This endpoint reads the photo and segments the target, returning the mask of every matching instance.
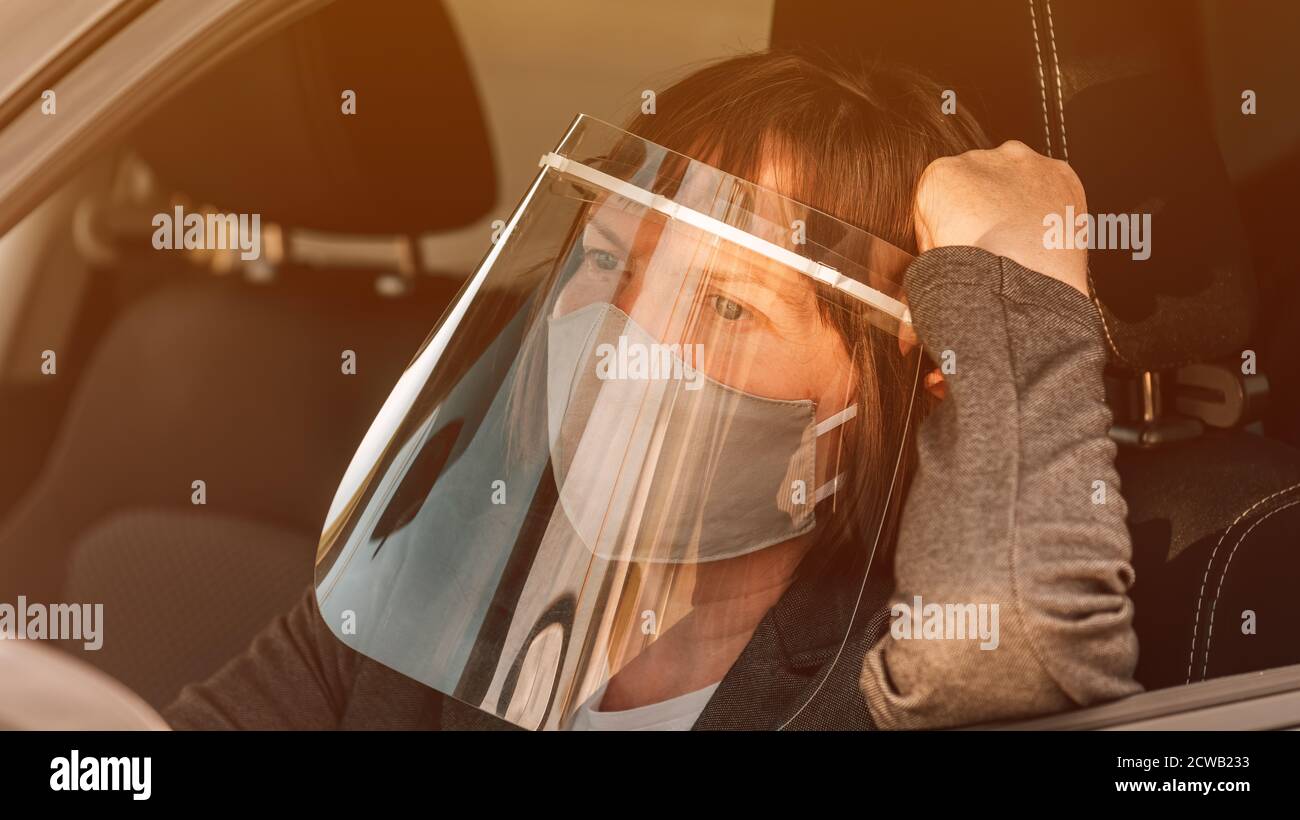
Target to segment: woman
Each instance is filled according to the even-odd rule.
[[[1085,252],[1044,249],[1043,216],[1087,206],[1071,170],[1014,142],[992,151],[969,118],[939,113],[940,89],[918,76],[880,66],[862,74],[822,68],[796,56],[763,53],[730,59],[680,80],[623,131],[579,119],[459,300],[409,368],[354,461],[332,508],[318,563],[317,590],[209,682],[187,688],[166,715],[176,727],[910,728],[966,724],[1053,711],[1136,692],[1128,542],[1100,381],[1106,353],[1098,315],[1087,297]],[[901,252],[918,253],[898,289]],[[1109,504],[1094,504],[1096,481],[1108,486]]]

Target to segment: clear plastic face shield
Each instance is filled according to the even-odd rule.
[[[568,728],[580,706],[599,710],[607,692],[653,691],[665,699],[717,684],[769,607],[818,551],[847,548],[869,557],[898,498],[895,483],[915,401],[920,352],[898,344],[908,315],[897,283],[911,256],[873,236],[762,188],[590,118],[579,117],[553,153],[482,263],[399,381],[349,466],[329,513],[317,558],[316,585],[320,613],[338,637],[358,652],[464,702],[527,728]]]

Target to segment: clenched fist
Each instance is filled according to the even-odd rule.
[[[1064,217],[1068,206],[1078,215],[1088,210],[1082,183],[1067,163],[1040,155],[1021,142],[1009,141],[992,150],[973,150],[956,156],[937,159],[926,168],[919,181],[913,210],[919,251],[946,246],[973,246],[1010,259],[1027,268],[1059,280],[1087,294],[1087,250],[1082,248],[1057,249],[1044,246],[1044,218],[1051,213]]]

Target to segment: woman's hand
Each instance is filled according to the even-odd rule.
[[[915,229],[920,252],[942,246],[974,246],[1014,261],[1027,268],[1059,280],[1087,294],[1087,252],[1085,248],[1050,248],[1045,241],[1044,217],[1056,213],[1064,222],[1068,207],[1077,215],[1088,211],[1082,183],[1067,163],[1042,156],[1021,142],[1009,141],[992,150],[973,150],[956,156],[937,159],[926,168],[919,181],[914,206]],[[1073,224],[1066,224],[1066,230],[1074,230]]]
[[[1087,295],[1087,253],[1085,248],[1050,248],[1045,241],[1044,218],[1056,213],[1064,223],[1068,207],[1074,215],[1086,213],[1086,198],[1081,181],[1067,163],[1042,156],[1019,141],[1009,141],[992,150],[974,150],[932,161],[919,179],[913,212],[919,252],[945,246],[974,246],[1012,260],[1029,269],[1062,281]],[[941,372],[937,369],[926,375],[923,386],[940,400],[947,395]],[[905,353],[917,343],[914,331],[907,326],[900,335],[900,349]]]

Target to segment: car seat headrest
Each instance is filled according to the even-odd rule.
[[[446,230],[471,224],[494,207],[497,186],[488,130],[460,43],[440,2],[418,4],[338,2],[300,20],[233,57],[176,95],[137,128],[130,141],[170,191],[221,209],[262,214],[262,220],[323,231],[388,234]],[[355,91],[355,114],[345,114],[343,93]]]
[[[1093,289],[1102,311],[1115,363],[1131,371],[1165,370],[1191,363],[1239,357],[1255,318],[1255,288],[1243,229],[1220,153],[1206,126],[1188,112],[1198,111],[1196,102],[1168,75],[1156,74],[1115,80],[1089,87],[1067,103],[1072,164],[1084,182],[1091,214],[1149,216],[1148,248],[1140,252],[1125,248],[1090,250],[1089,259]]]
[[[1150,258],[1134,259],[1134,248],[1090,252],[1094,293],[1102,312],[1115,366],[1138,372],[1239,355],[1252,329],[1255,312],[1255,282],[1232,189],[1214,139],[1197,61],[1195,14],[1162,14],[1162,8],[1116,0],[1068,4],[1045,1],[970,4],[959,0],[934,0],[920,5],[871,2],[844,4],[826,0],[777,1],[773,32],[773,47],[820,51],[832,59],[899,62],[914,67],[957,93],[958,104],[967,106],[995,143],[1015,138],[1055,158],[1068,159],[1084,183],[1091,215],[1150,214]]]

